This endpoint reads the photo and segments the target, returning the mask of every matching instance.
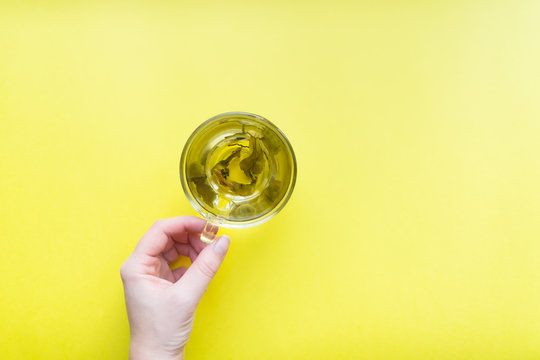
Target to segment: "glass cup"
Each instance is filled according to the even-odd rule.
[[[202,242],[209,243],[213,241],[220,226],[231,228],[243,228],[258,225],[272,218],[285,206],[291,195],[295,184],[297,167],[294,152],[287,138],[274,124],[262,117],[254,114],[242,112],[230,112],[215,116],[204,122],[191,134],[184,147],[180,161],[180,178],[183,189],[190,203],[207,221],[201,236]]]

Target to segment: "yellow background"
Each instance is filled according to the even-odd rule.
[[[181,189],[177,167],[183,143],[199,123],[218,113],[237,110],[261,114],[280,126],[294,146],[298,162],[298,182],[291,201],[277,217],[256,228],[223,232],[234,238],[228,257],[199,307],[186,355],[191,359],[540,359],[540,4],[539,0],[465,1],[382,0],[349,2],[318,1],[214,2],[199,1],[153,2],[2,2],[0,6],[0,358],[5,359],[126,359],[129,333],[118,268],[154,219],[194,213]]]

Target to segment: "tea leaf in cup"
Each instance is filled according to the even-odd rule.
[[[265,128],[263,131],[262,141],[264,145],[270,154],[273,155],[277,154],[280,150],[282,146],[282,143],[278,136],[273,132],[268,129]]]
[[[253,206],[249,204],[242,204],[237,206],[231,211],[231,215],[238,218],[246,219],[252,217],[257,214],[257,209]]]
[[[257,179],[257,175],[261,173],[264,167],[264,160],[265,162],[264,154],[261,147],[259,138],[251,135],[249,140],[251,152],[249,156],[244,159],[240,162],[240,167],[248,177],[249,176],[254,183]]]
[[[198,182],[197,181],[196,186],[197,191],[204,201],[206,203],[210,205],[213,205],[213,203],[216,197],[216,194],[211,186],[204,182]]]

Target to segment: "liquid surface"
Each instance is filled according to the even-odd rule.
[[[191,192],[202,207],[213,215],[232,221],[240,222],[252,220],[271,212],[282,200],[290,185],[292,164],[291,155],[282,139],[270,129],[259,124],[243,121],[224,123],[208,130],[192,144],[186,163],[186,178]]]

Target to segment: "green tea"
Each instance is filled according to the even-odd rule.
[[[192,144],[186,158],[186,179],[190,191],[199,204],[207,211],[217,217],[236,222],[248,221],[263,216],[274,209],[283,199],[291,184],[292,155],[280,135],[264,125],[255,122],[243,120],[244,121],[227,121],[208,129],[198,137],[197,142]]]

